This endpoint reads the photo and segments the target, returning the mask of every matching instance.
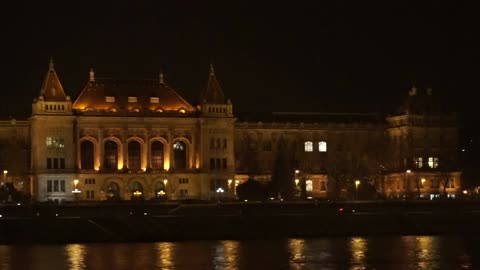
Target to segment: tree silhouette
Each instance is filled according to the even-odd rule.
[[[291,156],[288,152],[285,140],[282,138],[280,138],[277,147],[277,149],[272,171],[270,190],[271,194],[275,196],[279,194],[285,199],[289,199],[293,198],[295,193],[294,180],[294,174],[293,161]]]

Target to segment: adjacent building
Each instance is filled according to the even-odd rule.
[[[282,112],[243,114],[234,115],[231,101],[226,98],[212,66],[209,71],[207,84],[198,103],[193,105],[181,97],[168,83],[161,72],[158,78],[138,80],[99,78],[91,69],[88,81],[76,99],[67,96],[51,61],[38,97],[33,100],[31,117],[26,121],[9,120],[0,123],[0,147],[2,154],[0,164],[5,171],[3,181],[13,181],[16,187],[30,193],[38,201],[133,199],[187,199],[236,198],[236,186],[250,179],[270,183],[272,175],[285,172],[293,187],[308,198],[375,196],[392,198],[417,197],[456,196],[461,186],[458,159],[458,129],[456,115],[445,111],[431,89],[417,90],[414,86],[404,102],[393,115],[383,116],[379,113],[302,113]]]

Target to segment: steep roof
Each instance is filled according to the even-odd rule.
[[[202,96],[202,101],[204,101],[208,103],[219,104],[223,104],[225,103],[225,99],[223,91],[217,79],[216,78],[214,70],[213,65],[210,65],[210,71],[209,78],[206,89]]]
[[[124,79],[120,80],[105,78],[93,78],[91,74],[90,80],[86,85],[76,100],[73,105],[73,109],[80,110],[107,110],[113,108],[130,111],[134,110],[167,111],[177,111],[182,109],[189,113],[196,110],[186,101],[172,88],[165,83],[162,74],[160,80],[149,79],[135,80]]]
[[[40,96],[43,96],[44,100],[47,101],[66,101],[66,96],[57,74],[54,68],[54,64],[51,58],[49,65],[49,69],[46,75],[40,91]]]

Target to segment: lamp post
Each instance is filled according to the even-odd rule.
[[[355,182],[356,196],[355,196],[358,201],[358,187],[360,183],[359,179],[358,181],[357,179]]]
[[[236,190],[240,182],[239,180],[235,180],[234,195],[236,195]]]
[[[405,182],[403,187],[404,189],[405,195],[407,192],[407,187],[409,190],[408,178],[408,174],[412,173],[411,172],[410,168],[409,170],[408,168],[405,172]]]
[[[297,169],[294,171],[295,175],[294,179],[295,187],[295,191],[298,191],[298,185],[300,181],[298,178],[298,175],[300,171]],[[297,195],[300,197],[300,194]]]
[[[3,182],[6,182],[6,176],[8,172],[9,171],[5,170],[3,172]]]
[[[78,199],[78,194],[82,192],[77,188],[77,186],[79,182],[79,180],[78,179],[74,179],[73,184],[74,182],[74,190],[73,188],[72,192],[74,195],[74,200],[77,201]]]
[[[420,199],[421,193],[420,192],[420,188],[424,189],[423,188],[425,187],[423,186],[425,181],[427,181],[423,178],[421,178],[420,183],[421,181],[421,186],[419,184],[418,191],[418,196]]]

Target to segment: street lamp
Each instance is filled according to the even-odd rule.
[[[3,172],[4,177],[3,178],[3,182],[6,182],[6,176],[8,172],[9,171],[5,170]]]
[[[358,187],[360,183],[360,181],[358,180],[355,181],[356,195],[356,199],[358,199]]]
[[[235,186],[234,191],[234,195],[236,195],[236,190],[240,182],[239,180],[235,180]]]
[[[421,195],[420,189],[421,187],[423,190],[424,186],[423,186],[425,181],[427,181],[423,178],[421,178],[420,182],[421,182],[421,186],[417,181],[418,188],[417,186],[418,190],[418,196],[420,199]]]
[[[73,188],[72,193],[74,194],[74,198],[76,202],[78,198],[78,194],[82,192],[77,188],[77,186],[79,182],[79,180],[78,179],[74,179],[73,184],[74,182],[74,190]]]
[[[406,192],[407,194],[407,188],[409,188],[408,181],[408,174],[412,173],[411,172],[410,168],[409,170],[408,168],[405,172],[405,182],[403,186],[405,194]]]

